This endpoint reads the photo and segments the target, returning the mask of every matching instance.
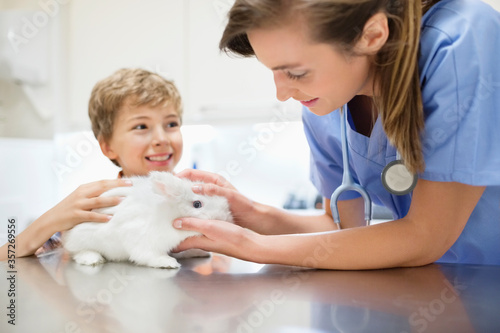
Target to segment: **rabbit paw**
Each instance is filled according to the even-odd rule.
[[[150,267],[159,268],[179,268],[180,266],[176,259],[166,255],[162,255],[164,256],[160,256],[153,258],[152,258],[146,261],[145,265]]]
[[[105,260],[103,256],[97,252],[93,251],[85,250],[87,251],[83,251],[76,253],[73,257],[73,258],[78,264],[85,265],[89,265],[93,266],[101,264],[105,262]]]

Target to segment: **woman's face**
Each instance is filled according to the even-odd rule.
[[[368,56],[349,56],[329,44],[313,42],[307,35],[306,24],[298,22],[271,29],[255,29],[248,32],[249,40],[258,60],[273,71],[277,93],[277,97],[281,102],[292,98],[299,101],[317,115],[325,115],[337,109],[349,101],[356,95],[364,95],[373,96],[372,81],[370,74],[370,60]]]

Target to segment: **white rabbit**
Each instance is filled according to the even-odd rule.
[[[114,214],[111,220],[106,223],[85,222],[78,225],[64,234],[62,238],[64,246],[72,255],[75,261],[80,264],[95,265],[102,263],[106,260],[113,261],[129,260],[137,264],[153,267],[170,268],[176,268],[181,266],[176,259],[167,254],[187,237],[199,235],[197,232],[177,230],[172,225],[173,220],[180,217],[195,217],[205,219],[222,220],[232,222],[232,218],[226,198],[218,196],[210,196],[195,194],[191,189],[193,183],[188,180],[179,178],[168,172],[151,172],[148,177],[131,177],[134,186],[116,188],[106,192],[101,196],[127,196],[120,204],[112,208]],[[111,211],[108,209],[95,210],[103,213]]]

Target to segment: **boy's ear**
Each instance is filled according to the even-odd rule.
[[[356,44],[355,48],[356,52],[361,54],[368,55],[373,55],[377,53],[385,44],[389,36],[388,19],[386,13],[379,12],[370,17],[366,23],[363,29],[362,35],[360,39]]]
[[[113,150],[111,146],[108,141],[103,139],[102,136],[99,136],[98,141],[100,147],[103,154],[111,160],[115,160],[118,156]]]

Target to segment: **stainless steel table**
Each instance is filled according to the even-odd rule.
[[[1,275],[0,286],[2,314],[0,332],[182,332],[229,332],[233,333],[270,332],[290,333],[317,332],[500,332],[500,266],[484,266],[435,264],[417,268],[393,269],[370,271],[339,271],[311,270],[294,267],[250,263],[214,254],[209,258],[184,259],[180,270],[155,269],[135,266],[129,263],[107,263],[98,267],[85,267],[75,264],[60,248],[42,256],[16,259],[14,271],[4,262],[0,264]]]

